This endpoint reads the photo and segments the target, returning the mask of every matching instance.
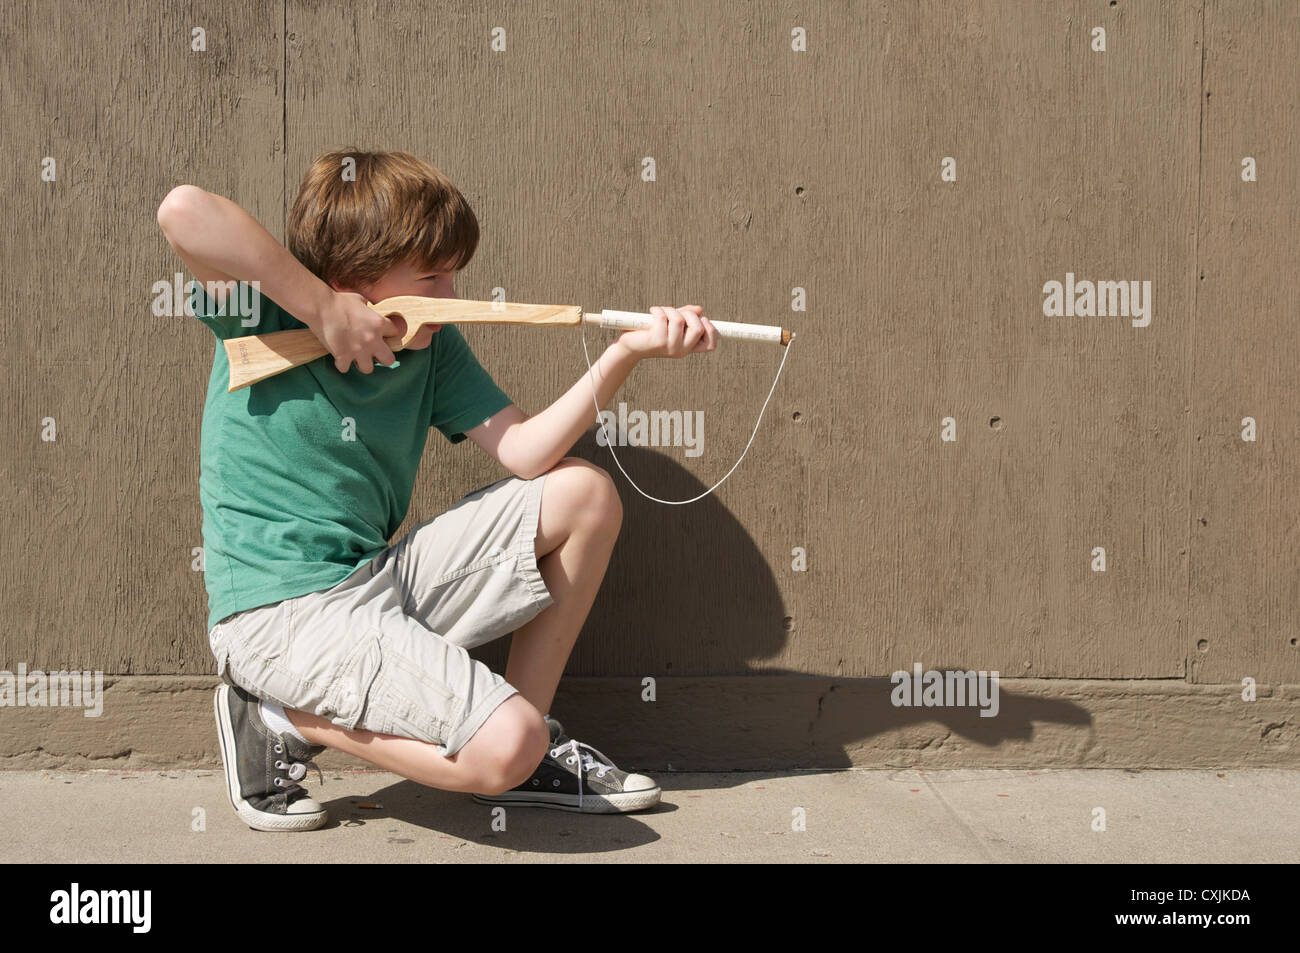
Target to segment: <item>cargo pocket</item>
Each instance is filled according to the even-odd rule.
[[[371,630],[349,654],[326,691],[319,714],[347,730],[354,730],[364,713],[372,686],[381,668],[382,656],[379,631]]]
[[[443,744],[448,731],[447,717],[459,719],[463,704],[447,686],[437,681],[420,668],[419,664],[389,643],[385,659],[383,675],[372,688],[372,699],[379,710],[367,713],[367,727],[380,733],[391,734],[435,744]]]

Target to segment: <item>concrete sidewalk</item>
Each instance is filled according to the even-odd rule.
[[[384,772],[327,770],[323,789],[313,774],[307,789],[331,811],[330,825],[312,833],[270,834],[251,831],[232,811],[220,771],[0,772],[0,795],[6,807],[0,837],[0,861],[12,862],[291,862],[295,863],[518,862],[990,862],[1247,863],[1300,861],[1300,772],[1270,769],[1157,771],[1097,770],[958,770],[937,772],[908,769],[769,773],[659,774],[664,802],[648,813],[605,817],[519,807],[506,810],[506,830],[493,830],[493,809],[464,795],[429,789]],[[1094,830],[1097,807],[1105,810],[1105,831]],[[803,808],[806,830],[795,831],[796,808]]]

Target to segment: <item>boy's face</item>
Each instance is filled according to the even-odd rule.
[[[336,291],[348,291],[361,294],[372,304],[390,297],[409,295],[413,296],[443,298],[455,298],[454,279],[456,272],[449,268],[440,267],[431,269],[409,264],[402,264],[394,267],[373,284],[345,287],[332,284]],[[443,325],[425,325],[406,347],[415,350],[426,348],[431,344],[433,336]],[[395,317],[399,335],[405,332],[402,320]]]

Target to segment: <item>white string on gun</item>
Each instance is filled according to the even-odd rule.
[[[643,496],[653,501],[670,505],[681,505],[697,501],[711,493],[731,475],[744,459],[756,435],[764,413],[780,377],[791,346],[796,335],[791,331],[790,340],[784,348],[785,353],[747,444],[740,457],[728,472],[714,485],[699,495],[687,500],[672,501],[656,498],[640,489],[623,468],[614,451],[614,442],[610,439],[603,420],[593,375],[593,368],[591,363],[585,335],[585,322],[580,324],[584,354],[588,368],[588,377],[592,387],[593,402],[597,413],[597,418],[611,455],[628,482]]]

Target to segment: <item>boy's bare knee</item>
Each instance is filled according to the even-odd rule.
[[[564,457],[557,464],[552,473],[562,472],[576,499],[581,501],[581,513],[603,528],[617,528],[621,526],[623,515],[623,507],[616,483],[610,473],[602,467],[577,457]]]
[[[466,746],[467,751],[474,744],[472,754],[481,794],[501,794],[525,782],[544,758],[549,741],[549,732],[540,712],[520,695],[514,695],[498,707]]]
[[[545,723],[539,716],[536,722],[531,722],[514,738],[515,742],[503,756],[501,764],[502,773],[500,794],[524,783],[530,778],[545,756],[550,742],[549,731]]]

